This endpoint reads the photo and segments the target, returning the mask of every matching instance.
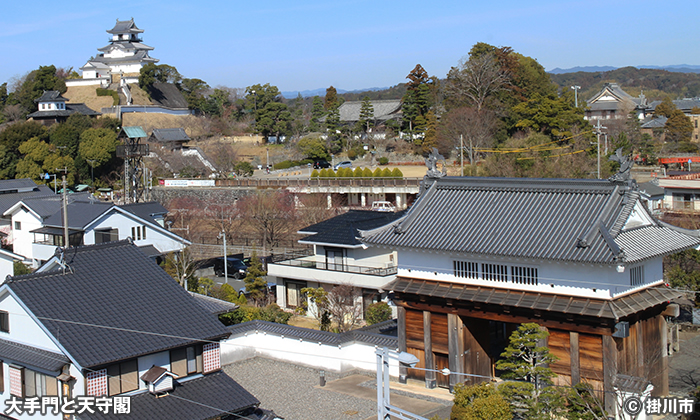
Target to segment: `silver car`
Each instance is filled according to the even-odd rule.
[[[334,166],[334,170],[336,171],[340,168],[351,168],[353,167],[351,161],[343,161],[341,162],[340,162]]]

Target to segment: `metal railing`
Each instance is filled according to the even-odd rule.
[[[216,179],[216,187],[286,187],[290,186],[305,187],[312,187],[317,186],[321,187],[342,186],[364,186],[368,187],[385,186],[419,186],[422,178],[316,178],[304,179],[282,178],[278,179],[260,178],[247,178],[228,179]]]
[[[272,264],[296,267],[332,271],[367,275],[382,276],[382,277],[397,274],[397,266],[381,267],[375,267],[351,265],[338,263],[329,263],[306,258],[286,259],[273,262]]]

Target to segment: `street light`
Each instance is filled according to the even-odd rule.
[[[572,86],[571,85],[571,89],[573,89],[575,93],[575,106],[578,107],[577,93],[580,88],[580,86],[576,85]]]
[[[390,420],[391,417],[403,419],[420,420],[428,420],[425,418],[401,409],[390,404],[389,367],[389,359],[398,360],[399,364],[408,367],[414,367],[420,361],[416,356],[406,352],[401,352],[389,351],[387,347],[376,350],[377,362],[377,415],[378,420]]]
[[[97,161],[94,159],[87,159],[87,162],[90,164],[91,168],[91,185],[93,188],[94,191],[94,163]]]

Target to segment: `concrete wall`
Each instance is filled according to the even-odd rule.
[[[208,202],[217,202],[228,201],[233,202],[254,192],[254,188],[207,187],[186,188],[162,187],[154,187],[151,192],[153,200],[165,206],[172,199],[185,197],[199,199]]]
[[[221,361],[223,365],[256,357],[262,357],[289,362],[314,368],[342,373],[357,370],[376,372],[376,347],[369,344],[354,342],[336,346],[286,337],[263,332],[251,332],[246,335],[233,336],[226,340],[221,342]],[[390,376],[398,377],[398,363],[391,359],[390,366]]]

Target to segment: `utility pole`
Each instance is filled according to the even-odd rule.
[[[62,210],[63,226],[63,230],[64,248],[68,248],[69,244],[68,216],[67,213],[67,179],[66,181],[67,166],[63,169],[56,168],[56,171],[63,171],[62,180]]]
[[[460,153],[461,171],[460,176],[464,176],[464,171],[463,152],[463,147],[464,149],[463,140],[463,136],[464,135],[460,134]]]
[[[225,282],[227,285],[228,279],[228,267],[227,254],[227,250],[226,233],[223,229],[219,235],[219,237],[223,237],[223,262],[224,270]]]
[[[580,86],[575,85],[570,88],[573,89],[575,93],[575,105],[578,109],[578,104],[577,93],[580,88]]]
[[[605,133],[600,130],[608,128],[604,126],[601,126],[600,119],[597,120],[597,124],[595,127],[595,133],[597,137],[597,178],[601,180],[601,165],[600,160],[601,156],[600,149],[600,136],[607,133]]]

